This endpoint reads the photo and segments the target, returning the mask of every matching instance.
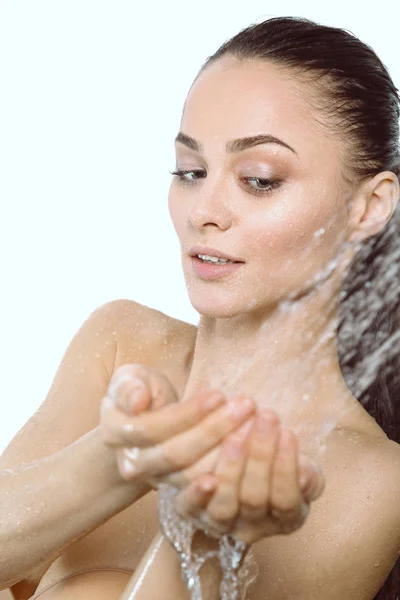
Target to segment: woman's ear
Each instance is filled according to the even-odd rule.
[[[379,173],[371,179],[361,185],[354,196],[350,213],[350,224],[349,222],[350,235],[349,240],[354,241],[362,241],[372,236],[382,230],[389,221],[393,214],[398,202],[400,194],[400,187],[398,178],[396,174],[390,171],[384,171]]]

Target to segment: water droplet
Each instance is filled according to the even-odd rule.
[[[313,237],[316,238],[320,237],[325,234],[325,230],[326,229],[322,228],[316,231],[315,232]]]
[[[190,578],[187,585],[189,590],[190,590],[193,588],[195,581],[194,583],[194,578]]]

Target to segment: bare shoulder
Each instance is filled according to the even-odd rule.
[[[386,436],[381,429],[381,436],[374,431],[359,429],[341,429],[332,432],[328,442],[326,455],[323,460],[326,468],[331,472],[341,468],[352,471],[356,469],[361,479],[368,478],[368,474],[373,470],[381,473],[382,478],[389,477],[395,472],[399,473],[400,465],[400,445]],[[395,483],[400,486],[400,476]]]
[[[327,449],[320,462],[327,482],[323,494],[310,506],[310,513],[302,527],[292,534],[271,537],[260,541],[255,547],[255,554],[260,567],[260,576],[250,600],[259,600],[268,596],[280,598],[295,597],[299,600],[334,600],[345,597],[349,600],[370,600],[378,591],[388,576],[400,552],[400,510],[399,506],[400,486],[400,446],[384,436],[373,436],[361,431],[334,431],[327,444]]]
[[[383,434],[375,435],[361,430],[338,430],[332,435],[329,444],[323,467],[331,481],[330,489],[333,493],[340,494],[341,485],[347,486],[356,496],[355,500],[375,501],[379,495],[381,504],[386,506],[389,518],[398,523],[398,539],[400,548],[400,504],[397,500],[400,496],[400,445]]]
[[[131,300],[117,300],[112,303],[112,308],[118,315],[115,333],[117,344],[117,355],[115,359],[115,367],[120,365],[138,362],[157,368],[170,378],[172,382],[179,391],[183,391],[188,374],[188,370],[197,334],[197,327],[191,324],[172,317],[160,311]]]

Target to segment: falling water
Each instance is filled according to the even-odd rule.
[[[368,390],[390,357],[399,355],[400,341],[400,331],[390,331],[387,323],[380,322],[383,304],[386,310],[399,305],[400,287],[399,267],[400,263],[399,224],[399,207],[384,230],[357,247],[357,252],[341,294],[341,308],[346,307],[346,319],[338,322],[334,319],[316,342],[312,350],[318,360],[317,351],[326,340],[338,335],[338,348],[342,372],[348,386],[354,396],[362,402]],[[223,577],[220,589],[220,600],[245,600],[247,590],[257,576],[258,568],[250,548],[244,543],[230,535],[222,535],[219,539],[219,550],[192,552],[193,536],[199,527],[194,520],[182,519],[174,509],[174,499],[178,490],[169,485],[162,484],[159,488],[159,518],[161,529],[178,554],[181,564],[182,578],[190,591],[192,600],[202,600],[202,595],[199,571],[206,560],[212,557],[219,557]],[[324,442],[345,412],[349,410],[349,405],[339,403],[332,407],[331,415],[322,423],[318,432],[312,432],[309,437],[313,439],[314,445],[306,447],[315,459],[323,453],[326,447]],[[255,353],[250,357],[245,357],[223,373],[214,374],[209,385],[226,393],[235,388],[235,382],[254,361]],[[323,269],[312,283],[314,289],[324,283],[335,269],[346,247],[344,243],[338,256]],[[294,295],[281,303],[280,310],[284,312],[295,311],[299,301]],[[303,399],[306,404],[313,390],[313,374],[310,368],[302,373],[309,384],[309,393],[304,393]],[[306,433],[306,424],[298,424],[297,430],[292,428],[299,437],[300,447]],[[325,229],[319,229],[314,235],[315,241],[325,234]],[[277,390],[276,398],[283,402],[284,390]],[[362,360],[355,361],[355,352],[362,356]],[[292,368],[302,368],[301,359]],[[214,535],[203,526],[205,534]],[[260,345],[263,338],[260,331]]]
[[[205,561],[213,557],[219,557],[223,577],[220,588],[220,595],[222,600],[245,600],[246,590],[256,578],[258,573],[258,567],[247,544],[229,535],[222,535],[219,539],[219,550],[193,552],[191,547],[194,535],[197,529],[194,522],[180,517],[174,509],[174,499],[179,490],[171,486],[163,484],[159,488],[159,499],[158,503],[159,519],[163,533],[176,550],[180,559],[182,578],[191,594],[191,600],[202,600],[200,576],[200,570]],[[212,536],[212,532],[203,528],[206,534]]]

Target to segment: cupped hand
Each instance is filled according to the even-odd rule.
[[[156,370],[145,365],[133,364],[119,367],[112,376],[106,395],[102,400],[100,414],[100,430],[103,442],[115,450],[118,470],[122,478],[127,481],[146,482],[153,486],[160,481],[168,481],[168,476],[177,473],[183,473],[203,458],[227,436],[237,429],[255,410],[254,402],[240,395],[227,403],[225,397],[219,390],[207,390],[178,403],[177,393],[168,378]]]
[[[306,520],[311,503],[321,495],[325,485],[324,476],[316,464],[299,451],[298,440],[293,432],[280,426],[279,418],[272,411],[264,410],[255,417],[251,417],[235,432],[229,435],[223,443],[213,474],[196,476],[176,497],[176,510],[185,518],[191,518],[199,527],[215,537],[228,533],[249,544],[253,543],[264,537],[292,532],[300,528]]]

